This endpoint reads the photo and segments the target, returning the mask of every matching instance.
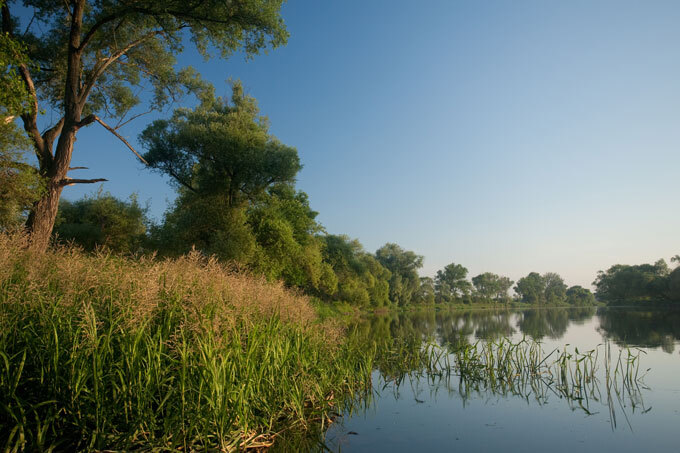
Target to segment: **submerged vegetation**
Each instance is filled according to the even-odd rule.
[[[438,390],[445,388],[449,393],[458,395],[464,403],[474,395],[515,396],[544,406],[552,398],[563,400],[573,409],[578,409],[589,415],[596,413],[601,406],[607,409],[612,429],[617,428],[617,414],[622,414],[630,426],[627,411],[646,411],[641,391],[647,388],[642,380],[649,369],[641,368],[641,355],[645,351],[629,348],[619,349],[618,354],[613,354],[610,343],[600,344],[594,349],[580,352],[577,348],[566,347],[546,352],[541,342],[525,337],[515,342],[507,338],[454,345],[430,341],[413,348],[399,346],[386,349],[384,358],[377,363],[389,366],[382,371],[383,389],[389,387],[396,393],[405,382],[412,383],[425,377],[431,388]]]

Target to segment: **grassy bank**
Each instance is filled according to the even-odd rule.
[[[0,444],[7,450],[178,449],[220,448],[227,451],[270,444],[282,430],[303,429],[311,423],[324,423],[328,414],[369,384],[373,353],[345,340],[340,330],[327,322],[321,323],[308,300],[278,285],[243,275],[196,254],[172,261],[122,258],[105,254],[87,255],[67,247],[36,255],[24,248],[21,238],[0,235]]]

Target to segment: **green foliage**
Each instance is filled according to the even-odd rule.
[[[240,83],[233,83],[231,103],[216,99],[205,102],[196,109],[177,109],[170,120],[156,120],[144,130],[139,138],[148,152],[143,156],[152,168],[171,177],[174,182],[184,190],[205,196],[217,195],[224,198],[224,203],[229,208],[242,206],[257,199],[272,185],[293,182],[301,166],[296,150],[281,143],[269,133],[267,120],[260,115],[254,98],[244,95]]]
[[[83,86],[95,83],[83,112],[121,117],[141,102],[140,90],[152,90],[151,108],[158,108],[175,98],[185,89],[206,92],[206,86],[199,83],[194,70],[176,70],[176,56],[182,52],[184,42],[192,42],[204,56],[209,57],[208,49],[216,49],[222,57],[229,57],[235,50],[243,49],[248,57],[258,54],[261,50],[286,44],[288,34],[280,14],[282,0],[250,0],[228,3],[211,0],[189,5],[180,0],[157,1],[145,0],[130,3],[93,0],[85,5],[80,39],[84,44],[81,58]],[[32,59],[50,71],[42,71],[36,81],[37,90],[54,106],[59,106],[63,99],[64,87],[67,83],[68,57],[73,54],[68,45],[71,22],[70,9],[61,4],[39,0],[27,0],[24,5],[35,10],[35,32],[30,31],[22,37]]]
[[[468,271],[465,267],[459,264],[451,263],[442,270],[438,271],[435,278],[435,285],[439,302],[450,302],[459,297],[467,296],[471,293],[472,285],[466,279]]]
[[[544,299],[547,304],[560,304],[565,300],[567,287],[562,278],[558,274],[550,272],[543,274],[542,278],[545,286],[544,293]]]
[[[78,0],[61,3],[42,0],[28,0],[2,5],[3,64],[7,53],[16,60],[19,52],[25,49],[26,55],[40,71],[34,71],[23,64],[19,66],[22,81],[30,96],[31,109],[21,116],[24,128],[30,135],[41,175],[45,176],[47,188],[33,208],[27,224],[35,248],[45,250],[56,219],[58,202],[67,178],[78,130],[102,119],[97,116],[118,119],[118,126],[149,111],[157,110],[191,91],[204,103],[212,102],[214,89],[191,68],[178,68],[175,56],[181,53],[184,43],[191,41],[207,59],[209,48],[218,51],[223,58],[241,49],[248,58],[264,50],[285,44],[288,34],[280,14],[283,0],[245,0],[234,2],[211,0],[188,4],[184,0],[119,2]],[[50,107],[55,122],[41,132],[38,127],[38,111],[40,102]],[[26,27],[19,33],[18,23],[12,14],[15,9],[33,9],[33,15]],[[16,81],[15,65],[3,65],[0,77]],[[5,46],[8,37],[14,39],[18,46]],[[149,108],[133,110],[146,99]],[[93,180],[76,180],[71,183],[88,182]]]
[[[108,193],[104,193],[100,190],[95,196],[83,198],[74,202],[62,200],[54,232],[61,241],[73,242],[87,250],[92,250],[101,246],[105,247],[112,251],[122,253],[132,253],[142,250],[145,240],[148,221],[147,216],[147,209],[140,206],[136,196],[132,196],[128,202],[117,199]]]
[[[254,270],[265,275],[270,279],[281,279],[288,284],[307,289],[311,292],[333,294],[338,286],[329,263],[323,263],[323,241],[315,235],[321,231],[321,227],[315,220],[317,213],[310,208],[307,194],[303,192],[296,192],[292,185],[280,184],[275,186],[248,210],[248,222],[257,244],[256,252],[251,265]]]
[[[337,278],[337,294],[326,294],[326,297],[336,301],[347,302],[353,305],[364,307],[379,307],[389,305],[391,301],[389,297],[391,272],[374,257],[365,251],[360,243],[343,235],[327,235],[321,237],[325,243],[324,252],[324,259],[332,268]]]
[[[4,118],[18,115],[31,109],[30,98],[29,93],[19,74],[17,69],[19,65],[29,63],[25,45],[12,38],[9,33],[0,31],[0,86],[3,88],[0,91],[0,125],[9,122]],[[1,7],[5,2],[4,0],[0,2]]]
[[[391,272],[389,292],[392,303],[401,306],[409,304],[414,293],[420,287],[420,282],[417,270],[423,266],[423,257],[418,255],[411,251],[407,251],[403,249],[398,245],[393,243],[387,243],[376,251],[375,255],[378,261],[387,269]]]
[[[610,267],[606,272],[600,271],[593,284],[596,288],[596,299],[609,303],[638,302],[666,300],[670,299],[676,301],[680,300],[676,296],[675,289],[670,286],[675,280],[674,271],[671,273],[666,261],[662,259],[653,264],[627,265],[618,264]]]
[[[559,305],[565,303],[567,287],[559,274],[549,272],[542,275],[532,271],[528,276],[519,279],[514,289],[521,301],[533,304],[542,304]]]
[[[669,276],[669,281],[668,286],[669,290],[668,294],[670,299],[674,301],[680,301],[680,266],[674,269]]]
[[[15,125],[14,117],[31,110],[30,96],[16,69],[21,64],[28,64],[25,46],[6,33],[0,31],[0,90],[0,230],[15,228],[24,222],[27,211],[42,193],[44,185],[36,170],[24,160],[24,151],[32,146],[24,132]],[[6,2],[0,0],[0,7]]]
[[[420,277],[420,284],[418,288],[414,293],[411,300],[413,304],[427,305],[431,305],[435,303],[435,283],[433,279],[429,277]]]
[[[16,228],[24,223],[26,215],[32,204],[37,200],[44,189],[44,184],[37,171],[25,161],[23,151],[31,145],[25,135],[11,122],[7,123],[0,120],[0,230]]]
[[[163,224],[151,228],[151,240],[154,247],[163,255],[178,256],[195,249],[207,255],[213,255],[223,261],[236,261],[242,264],[250,263],[256,251],[256,240],[247,221],[246,209],[242,207],[237,208],[231,207],[222,195],[199,195],[188,191],[181,193],[172,206],[165,214]]]
[[[566,299],[568,304],[575,306],[593,306],[596,302],[595,298],[591,291],[580,286],[571,286],[566,292]]]
[[[474,285],[477,296],[484,300],[491,300],[507,302],[509,298],[507,292],[514,282],[507,277],[502,277],[494,273],[486,272],[472,278],[472,284]]]
[[[545,283],[541,275],[535,272],[532,272],[524,278],[519,279],[514,289],[522,301],[534,304],[542,303],[544,300]]]

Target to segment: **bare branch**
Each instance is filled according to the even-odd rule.
[[[140,161],[144,163],[145,165],[149,165],[147,161],[136,151],[132,145],[113,128],[99,118],[95,115],[90,115],[82,121],[88,120],[92,117],[92,121],[90,121],[86,124],[89,124],[94,121],[98,121],[101,125],[118,138],[138,157]]]
[[[134,120],[142,116],[149,114],[153,112],[153,110],[148,110],[148,111],[137,114],[131,117],[127,120],[123,122],[120,122],[124,119],[122,117],[120,121],[119,121],[115,128],[116,130],[124,126]]]
[[[77,167],[69,167],[68,171],[69,170],[70,171],[74,170],[78,170],[89,169],[88,167],[79,166]]]
[[[24,33],[21,35],[24,37],[26,36],[37,15],[35,8],[34,7],[34,12],[29,22],[26,27]]]
[[[64,178],[58,183],[62,186],[68,186],[76,184],[89,184],[101,182],[107,182],[108,180],[104,178],[88,179],[80,179]]]

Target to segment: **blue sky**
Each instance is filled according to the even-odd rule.
[[[283,11],[291,35],[288,45],[246,62],[242,56],[204,61],[190,48],[179,58],[181,65],[193,65],[225,95],[229,92],[226,78],[240,79],[271,121],[271,130],[282,142],[297,148],[304,166],[297,187],[307,192],[327,232],[357,237],[370,252],[389,241],[425,256],[423,275],[431,275],[450,262],[461,263],[474,275],[488,270],[517,279],[532,271],[560,273],[568,283],[589,286],[598,271],[616,263],[651,262],[680,253],[680,212],[677,193],[680,152],[680,3],[671,1],[386,1],[291,1]],[[150,200],[152,214],[159,219],[174,194],[164,177],[146,171],[122,144],[96,124],[80,132],[72,164],[91,167],[77,176],[108,178],[103,189],[123,198],[136,191],[142,201]],[[121,130],[132,142],[152,117],[145,117]],[[93,187],[66,188],[65,197],[75,200]]]

